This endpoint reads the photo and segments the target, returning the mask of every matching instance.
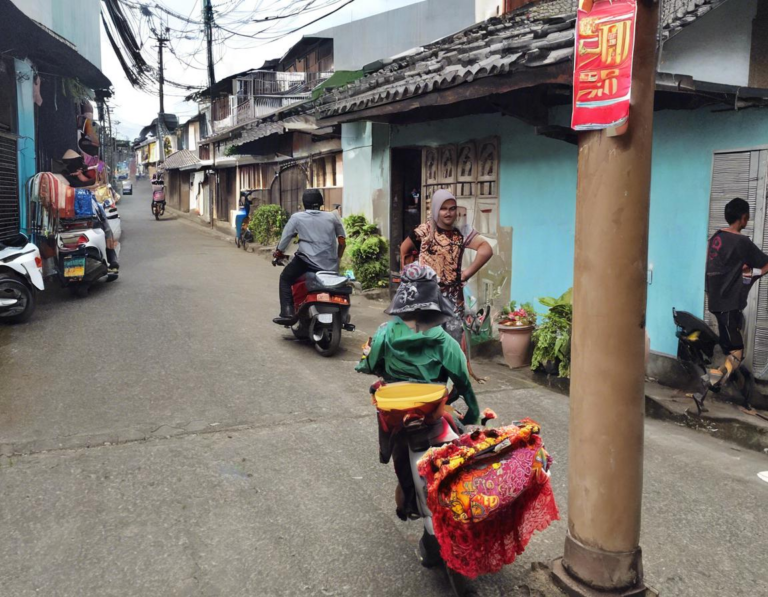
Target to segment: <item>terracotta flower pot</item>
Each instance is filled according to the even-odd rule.
[[[498,328],[501,341],[503,354],[505,361],[510,368],[518,368],[530,365],[531,359],[531,338],[534,326],[530,325],[526,326],[509,326],[499,325]]]

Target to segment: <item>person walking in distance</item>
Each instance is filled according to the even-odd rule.
[[[727,352],[725,364],[718,370],[712,372],[711,379],[718,385],[724,383],[734,370],[738,368],[744,357],[744,320],[743,311],[746,307],[749,292],[756,281],[768,271],[768,256],[764,253],[746,236],[742,234],[750,219],[750,211],[748,203],[743,198],[735,198],[726,205],[724,214],[728,227],[719,230],[709,239],[706,272],[706,290],[708,298],[708,308],[717,321],[721,344]]]

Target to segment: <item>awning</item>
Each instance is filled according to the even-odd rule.
[[[0,53],[7,53],[19,59],[29,58],[40,70],[55,75],[77,79],[86,86],[94,90],[108,91],[111,86],[110,80],[94,65],[80,54],[71,43],[23,14],[10,0],[0,0]]]

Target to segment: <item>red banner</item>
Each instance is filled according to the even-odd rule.
[[[621,126],[627,121],[629,113],[633,55],[635,38],[636,0],[580,0],[576,24],[573,93],[573,110],[571,127],[575,130],[594,130]]]

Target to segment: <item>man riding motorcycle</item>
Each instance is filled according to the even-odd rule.
[[[461,420],[462,425],[479,423],[480,414],[476,397],[472,388],[465,356],[459,343],[448,334],[442,326],[447,319],[454,316],[454,307],[440,292],[436,274],[430,267],[414,263],[407,266],[401,274],[401,284],[386,313],[394,317],[381,326],[365,348],[364,356],[356,368],[358,372],[374,374],[380,377],[384,383],[407,381],[429,383],[454,383],[449,403],[462,397],[469,408]],[[403,520],[418,515],[416,491],[410,467],[407,442],[400,431],[386,433],[379,423],[380,461],[386,465],[392,457],[399,484],[397,495],[397,514]]]
[[[340,220],[333,213],[320,211],[324,201],[321,191],[317,189],[306,189],[303,194],[302,200],[305,210],[292,215],[285,227],[280,241],[273,255],[274,259],[281,259],[293,238],[298,234],[299,246],[294,258],[284,269],[280,277],[279,294],[281,308],[279,317],[273,319],[274,323],[284,326],[294,324],[296,319],[291,286],[302,276],[308,272],[329,271],[338,272],[339,262],[344,252],[346,233]]]

